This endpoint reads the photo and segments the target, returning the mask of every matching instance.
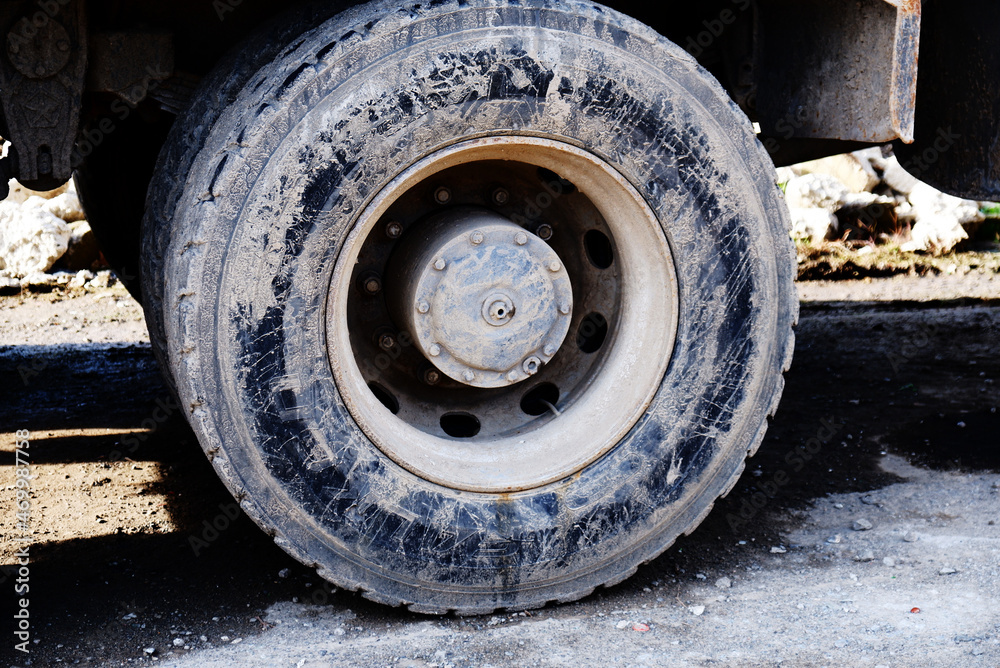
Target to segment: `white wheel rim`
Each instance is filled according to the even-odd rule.
[[[327,348],[335,380],[348,409],[365,435],[391,460],[421,478],[453,489],[489,493],[504,493],[536,488],[571,476],[613,448],[642,417],[660,385],[670,359],[677,327],[678,291],[672,253],[659,221],[635,188],[606,162],[566,142],[537,137],[507,136],[465,141],[434,152],[402,172],[373,198],[344,243],[331,282],[327,302]],[[622,291],[617,320],[609,336],[603,360],[574,401],[555,416],[546,416],[515,432],[483,440],[457,439],[424,431],[393,415],[371,391],[353,352],[348,317],[348,297],[360,249],[390,205],[404,192],[443,170],[481,160],[513,160],[545,168],[570,181],[594,203],[614,235]]]

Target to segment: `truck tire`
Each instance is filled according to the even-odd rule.
[[[178,196],[150,202],[164,213],[146,222],[164,242],[157,265],[170,370],[193,428],[219,474],[246,511],[282,548],[335,584],[380,602],[432,613],[527,609],[577,598],[626,578],[696,526],[735,483],[777,405],[790,357],[797,309],[787,214],[768,158],[744,115],[692,57],[645,26],[600,5],[574,1],[447,0],[431,3],[376,2],[354,8],[308,31],[252,76],[221,112],[196,102],[175,137],[204,133],[187,161],[160,161],[160,176],[185,175]]]

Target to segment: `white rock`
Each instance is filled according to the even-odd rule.
[[[71,190],[72,180],[56,189],[51,191],[34,191],[24,187],[15,179],[10,179],[8,183],[9,189],[9,194],[5,201],[15,203],[22,203],[31,197],[36,196],[45,199],[50,199]],[[75,185],[72,185],[72,191],[75,192]]]
[[[818,243],[824,240],[834,238],[838,230],[838,220],[834,214],[826,210],[818,208],[799,208],[789,208],[792,225],[791,235],[793,239],[806,241],[812,244]]]
[[[18,279],[7,276],[0,276],[0,294],[11,294],[19,292],[21,288],[21,284]]]
[[[49,200],[38,195],[31,195],[21,203],[22,207],[43,208]]]
[[[924,183],[918,181],[907,196],[916,222],[911,231],[911,240],[900,247],[906,251],[924,251],[936,254],[949,252],[960,242],[969,237],[963,226],[980,222],[985,219],[977,202],[962,199],[943,193]]]
[[[782,184],[786,183],[796,176],[800,176],[802,172],[795,169],[794,166],[784,166],[776,169],[776,175],[777,183]]]
[[[916,217],[916,213],[911,204],[907,201],[902,202],[897,204],[895,208],[897,220],[903,222],[913,222]]]
[[[95,278],[89,281],[85,286],[89,289],[100,289],[109,287],[112,283],[111,272],[107,270],[98,272]]]
[[[77,195],[67,192],[45,201],[42,208],[69,223],[80,221],[85,219],[86,217]]]
[[[95,274],[93,272],[86,270],[79,270],[68,283],[68,288],[83,288],[87,283],[95,278]]]
[[[855,520],[852,524],[852,529],[855,531],[865,531],[869,530],[873,528],[873,524],[868,520],[864,518],[860,518]]]
[[[980,210],[978,202],[962,199],[942,192],[925,183],[918,182],[908,196],[909,201],[916,211],[916,216],[918,220],[927,216],[946,215],[954,217],[958,223],[963,224],[982,222],[985,218]]]
[[[910,233],[911,239],[900,246],[901,250],[909,252],[929,252],[933,254],[940,254],[947,253],[962,241],[968,238],[968,234],[960,223],[955,218],[948,216],[927,216],[919,219],[913,226]]]
[[[697,605],[693,606],[689,606],[688,610],[694,615],[699,616],[703,614],[706,609],[704,605]]]
[[[882,178],[883,182],[894,190],[901,193],[908,195],[919,181],[905,170],[899,163],[895,156],[890,156],[880,160],[876,159],[872,159],[872,163],[874,167],[882,171]]]
[[[20,282],[22,288],[37,287],[53,287],[58,285],[58,276],[42,272],[33,272],[22,278]]]
[[[726,589],[731,588],[732,582],[730,578],[726,577],[721,577],[715,581],[715,587],[722,589]]]
[[[786,202],[790,208],[821,208],[833,213],[842,207],[843,203],[850,192],[848,188],[836,178],[825,174],[806,174],[788,180],[785,190]]]
[[[841,203],[841,208],[847,208],[858,209],[877,204],[889,207],[896,206],[896,201],[890,197],[875,194],[868,192],[859,192],[855,193],[849,193],[842,198]]]
[[[882,181],[872,166],[866,154],[859,152],[831,156],[798,164],[797,168],[804,174],[821,174],[834,177],[853,193],[869,192]]]
[[[5,269],[15,276],[22,277],[35,272],[46,272],[67,250],[71,234],[69,226],[59,218],[42,209],[5,202],[0,202],[0,269]]]

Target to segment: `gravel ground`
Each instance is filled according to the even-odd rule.
[[[701,527],[628,581],[575,603],[522,614],[472,618],[426,617],[373,604],[352,593],[335,590],[283,553],[232,506],[163,385],[142,329],[141,310],[120,287],[75,296],[59,293],[0,298],[0,390],[4,408],[0,442],[0,587],[5,625],[11,621],[17,529],[14,517],[14,430],[31,430],[33,472],[30,559],[31,654],[16,653],[10,627],[4,625],[0,649],[3,665],[340,666],[764,666],[831,666],[1000,666],[1000,397],[994,380],[1000,378],[1000,285],[987,274],[799,283],[803,307],[796,354],[781,407],[746,475]]]

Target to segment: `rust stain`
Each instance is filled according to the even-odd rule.
[[[904,143],[912,143],[914,138],[914,129],[921,15],[921,0],[885,0],[897,8],[890,99],[890,112],[893,129]]]

